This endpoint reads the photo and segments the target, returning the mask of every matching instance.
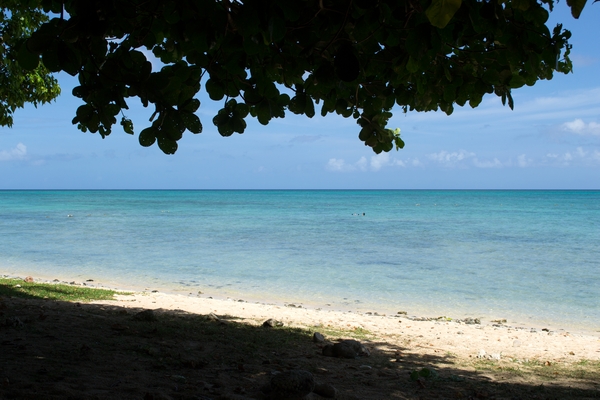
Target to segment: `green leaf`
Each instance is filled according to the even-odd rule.
[[[508,104],[510,109],[513,110],[514,108],[514,101],[511,94],[510,90],[507,91]]]
[[[120,124],[122,125],[125,132],[132,135],[134,134],[134,130],[133,123],[131,120],[126,118],[127,117],[122,117]]]
[[[71,46],[64,43],[59,43],[58,50],[58,57],[60,64],[60,68],[64,71],[73,76],[77,75],[81,66],[81,55],[72,48]]]
[[[77,108],[76,114],[78,121],[84,123],[88,121],[91,117],[93,115],[93,111],[94,111],[92,106],[88,104],[85,104]]]
[[[530,0],[512,0],[512,7],[519,10],[524,11],[528,10],[530,6]]]
[[[523,76],[516,74],[514,75],[513,75],[510,81],[509,86],[512,88],[519,88],[525,85],[526,84],[526,80]]]
[[[431,4],[426,11],[426,15],[432,25],[436,27],[441,29],[445,27],[449,22],[461,6],[462,0],[433,0]]]
[[[177,142],[168,138],[163,137],[159,137],[158,140],[158,145],[159,147],[163,152],[164,153],[168,155],[173,154],[175,153],[178,147]]]
[[[395,137],[394,140],[396,148],[396,150],[403,149],[405,145],[405,142],[399,137]]]
[[[193,113],[194,112],[200,107],[200,102],[198,99],[192,98],[185,102],[179,109],[180,110]]]
[[[148,127],[140,132],[139,139],[139,144],[145,147],[149,147],[151,146],[155,143],[156,139],[156,131],[154,127]]]
[[[235,116],[243,119],[244,118],[248,115],[250,109],[248,105],[244,103],[239,103],[235,105],[233,112],[233,116]]]
[[[211,78],[206,82],[205,86],[207,93],[208,91],[209,96],[212,100],[217,101],[222,100],[225,95],[225,90],[224,86],[221,82]]]
[[[269,37],[271,42],[278,42],[284,38],[286,31],[286,27],[285,22],[282,18],[272,17],[269,21],[268,29],[269,31]]]
[[[410,375],[410,379],[413,381],[417,381],[420,377],[419,372],[417,371],[413,371]]]
[[[315,110],[313,101],[311,97],[309,96],[307,96],[307,98],[305,110],[305,115],[310,118],[314,117],[315,113]]]
[[[306,103],[307,97],[305,93],[304,92],[300,92],[295,95],[291,100],[288,106],[288,109],[292,112],[296,114],[302,114],[305,112],[306,108]]]
[[[44,25],[44,27],[37,31],[33,33],[31,37],[27,41],[27,46],[30,51],[37,54],[41,54],[43,51],[49,47],[56,36],[53,28],[49,25]]]
[[[244,132],[247,126],[246,122],[241,118],[232,118],[231,122],[232,128],[234,131],[240,133],[240,134]]]
[[[408,61],[406,67],[407,70],[412,73],[416,73],[419,69],[419,63],[412,57],[414,56],[410,56]]]
[[[428,368],[423,368],[419,371],[419,375],[425,378],[427,378],[432,377],[434,372],[430,369]]]
[[[202,131],[202,125],[200,120],[199,117],[192,113],[185,112],[181,112],[180,115],[184,123],[186,128],[191,132],[195,134],[201,133]]]
[[[259,122],[263,125],[267,125],[271,119],[272,117],[271,106],[268,100],[263,100],[256,108],[257,118]]]
[[[572,8],[571,9],[572,16],[577,19],[578,19],[585,5],[587,0],[567,0],[567,5]]]
[[[23,69],[28,70],[33,70],[38,67],[39,63],[39,55],[33,53],[28,50],[26,43],[23,43],[18,53],[18,60],[19,64]]]
[[[222,136],[227,137],[231,136],[234,132],[233,125],[231,119],[228,119],[224,122],[223,122],[217,126],[218,130],[218,131]]]

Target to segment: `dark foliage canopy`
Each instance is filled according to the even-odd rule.
[[[126,133],[134,134],[133,124],[124,113],[131,98],[137,97],[144,106],[153,106],[149,125],[138,134],[142,146],[157,144],[167,154],[174,153],[185,130],[199,134],[204,127],[196,113],[201,104],[197,97],[202,87],[211,99],[223,105],[212,121],[222,136],[245,132],[247,118],[254,117],[263,125],[290,112],[310,117],[332,113],[355,119],[360,127],[359,138],[377,153],[405,146],[397,131],[385,128],[396,104],[406,111],[442,111],[451,115],[455,105],[477,107],[485,94],[495,94],[513,108],[512,90],[571,70],[569,33],[560,26],[546,26],[553,0],[166,0],[31,0],[19,2],[21,9],[42,10],[55,16],[19,43],[18,60],[23,69],[34,71],[42,65],[52,72],[64,71],[80,79],[72,94],[83,101],[72,121],[82,130],[109,135],[118,118]],[[585,0],[568,0],[576,18],[585,4]],[[154,71],[151,54],[166,65]]]
[[[23,107],[25,103],[31,103],[35,105],[47,103],[57,97],[61,93],[57,82],[43,65],[39,65],[34,68],[25,68],[17,62],[18,52],[24,40],[48,18],[40,9],[23,8],[17,0],[2,0],[0,11],[0,126],[13,126],[13,112],[18,108]]]

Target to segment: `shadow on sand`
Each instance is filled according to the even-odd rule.
[[[0,298],[0,399],[235,399],[267,399],[261,389],[277,371],[300,369],[311,372],[317,382],[333,385],[337,392],[336,399],[571,399],[600,398],[596,375],[550,379],[545,382],[514,372],[506,382],[474,368],[462,366],[449,354],[434,356],[414,356],[401,347],[360,338],[372,352],[369,358],[341,359],[321,355],[323,345],[312,342],[312,331],[284,327],[270,328],[251,326],[231,316],[221,316],[217,319],[185,312],[158,310],[144,318],[135,317],[141,311],[114,306],[72,303],[22,297],[22,292]],[[411,379],[410,374],[423,368],[434,369],[436,376]]]

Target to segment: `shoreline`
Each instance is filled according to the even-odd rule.
[[[32,276],[36,282],[71,284],[103,289],[109,289],[123,292],[146,293],[160,293],[191,298],[261,304],[267,306],[287,307],[318,311],[327,311],[368,316],[396,317],[400,316],[413,321],[447,321],[480,320],[479,324],[473,325],[494,325],[527,331],[532,329],[549,332],[565,332],[600,337],[600,325],[592,326],[580,325],[574,326],[551,320],[545,322],[543,318],[524,315],[516,316],[509,313],[500,313],[496,316],[483,316],[484,313],[450,312],[445,314],[430,310],[411,311],[410,307],[394,309],[377,304],[360,303],[353,306],[350,302],[343,304],[334,302],[328,303],[306,300],[289,300],[275,294],[269,297],[262,294],[252,293],[213,287],[194,287],[170,285],[165,285],[163,281],[151,286],[150,281],[140,284],[100,279],[86,279],[81,275],[75,278],[65,278],[64,276],[46,275],[31,271],[6,273],[0,269],[0,277],[23,279],[27,276]],[[205,290],[214,289],[211,293],[204,292],[198,288]]]
[[[452,354],[463,359],[473,359],[482,358],[496,360],[507,358],[514,360],[527,360],[532,359],[576,362],[583,359],[600,360],[600,334],[596,332],[587,332],[526,326],[513,326],[506,323],[485,321],[474,318],[456,319],[433,318],[403,314],[386,315],[373,312],[364,313],[352,311],[316,308],[298,304],[265,302],[230,298],[214,298],[210,296],[194,296],[156,291],[132,291],[122,287],[110,287],[101,282],[75,282],[75,285],[101,289],[112,289],[133,294],[115,296],[116,300],[95,301],[91,304],[113,305],[130,309],[175,310],[204,315],[213,313],[219,316],[225,316],[234,321],[258,326],[268,319],[280,320],[285,326],[307,329],[313,331],[338,331],[349,335],[355,332],[361,332],[372,338],[385,342],[410,342],[412,346],[421,347],[419,351]],[[34,282],[73,284],[74,281],[55,280],[33,276]],[[22,279],[26,277],[2,274],[4,278]]]

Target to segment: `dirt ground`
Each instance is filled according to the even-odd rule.
[[[357,329],[345,331],[327,327],[262,327],[261,321],[241,319],[225,315],[204,315],[181,311],[158,309],[151,314],[138,314],[143,309],[107,304],[86,304],[6,297],[0,299],[0,399],[197,399],[270,399],[261,391],[277,372],[300,369],[312,373],[316,382],[333,386],[336,399],[600,399],[600,366],[598,362],[582,360],[570,363],[545,362],[537,360],[496,360],[470,357],[427,349],[412,338],[375,334]],[[314,331],[322,332],[327,341],[336,342],[340,337],[357,339],[370,350],[370,356],[353,359],[327,357],[322,355],[323,342],[313,342]],[[323,398],[312,393],[313,400]]]

